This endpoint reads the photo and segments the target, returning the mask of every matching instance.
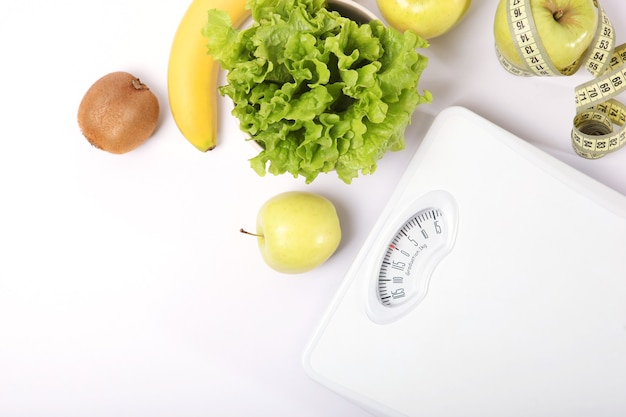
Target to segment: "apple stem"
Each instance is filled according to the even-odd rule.
[[[261,235],[249,232],[242,228],[240,230],[241,233],[257,237],[263,237],[263,235]]]
[[[557,22],[563,17],[564,13],[562,9],[558,9],[553,13],[553,17]]]

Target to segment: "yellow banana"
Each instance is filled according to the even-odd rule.
[[[238,28],[251,13],[246,7],[246,0],[192,0],[176,31],[170,52],[168,67],[168,94],[170,110],[177,126],[185,138],[199,150],[205,152],[214,148],[217,144],[217,83],[220,65],[206,51],[207,40],[201,32],[207,21],[207,11],[211,9],[222,9],[229,13],[233,25]]]

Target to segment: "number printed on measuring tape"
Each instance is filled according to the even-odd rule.
[[[576,88],[576,94],[575,101],[577,108],[583,110],[596,104],[600,101],[604,101],[615,96],[623,91],[626,87],[626,66],[621,66],[598,78],[584,84]]]
[[[593,47],[587,55],[587,59],[584,67],[595,77],[596,77],[605,72],[610,62],[609,58],[610,58],[615,47],[615,40],[613,27],[608,17],[598,4],[598,11],[599,21],[598,28],[592,42]]]
[[[508,20],[510,30],[515,39],[522,58],[526,65],[526,69],[532,74],[542,76],[554,76],[560,74],[549,59],[544,47],[540,40],[527,0],[508,0],[509,7]]]
[[[576,113],[571,134],[572,145],[577,154],[587,159],[596,159],[626,146],[626,106],[613,99],[626,90],[626,43],[616,47],[614,29],[610,20],[598,2],[594,1],[598,15],[598,26],[590,46],[584,56],[569,67],[559,71],[549,58],[539,37],[528,0],[507,0],[509,29],[525,67],[520,68],[508,61],[496,46],[496,55],[502,66],[510,73],[519,76],[544,76],[573,75],[582,64],[595,78],[575,88],[575,101]],[[618,126],[617,132],[613,127]]]
[[[613,99],[607,101],[583,111],[577,114],[574,120],[574,127],[572,130],[572,139],[574,148],[579,155],[589,159],[596,159],[622,148],[626,145],[626,112],[626,106]],[[622,126],[621,130],[613,131],[613,124]]]
[[[626,145],[626,106],[613,99],[626,90],[626,43],[613,51],[608,51],[610,59],[606,59],[607,63],[605,73],[599,75],[594,79],[577,87],[575,93],[576,115],[571,135],[573,148],[581,156],[588,159],[597,159],[609,153],[620,149]],[[611,122],[605,129],[595,130],[599,125],[590,123],[588,117],[579,117],[583,115],[594,115],[598,118],[605,114]],[[613,132],[613,125],[619,126],[618,130]]]

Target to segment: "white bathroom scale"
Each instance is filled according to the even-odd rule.
[[[463,107],[450,107],[437,116],[349,270],[305,352],[304,367],[311,377],[378,416],[464,417],[626,417],[626,198]]]

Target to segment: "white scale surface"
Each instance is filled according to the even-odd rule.
[[[557,160],[463,107],[450,107],[438,115],[350,269],[304,355],[304,367],[313,378],[378,415],[391,416],[533,417],[626,416],[626,198]],[[387,306],[380,304],[376,290],[382,257],[402,223],[414,213],[437,206],[445,216],[443,224],[452,236],[451,249],[433,269],[427,295],[406,283],[407,303]]]

